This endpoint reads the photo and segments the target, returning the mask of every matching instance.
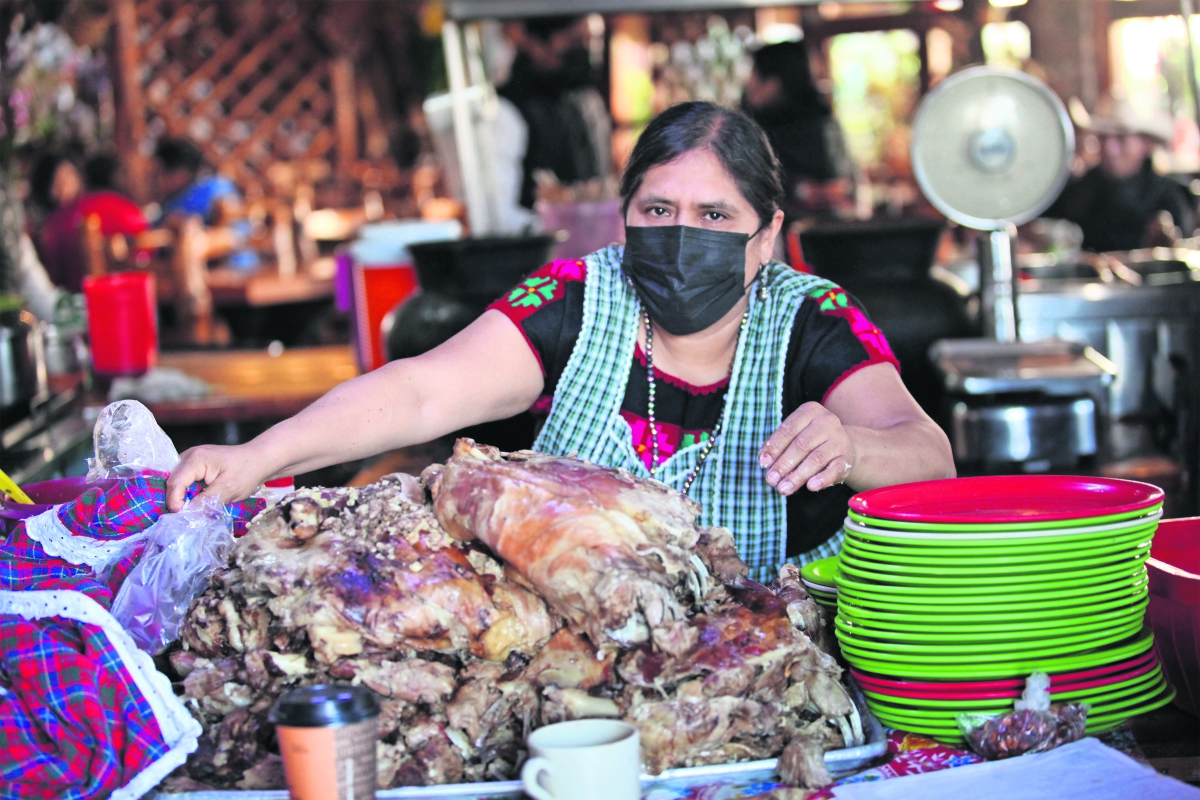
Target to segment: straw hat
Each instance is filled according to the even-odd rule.
[[[1155,140],[1161,144],[1169,144],[1174,138],[1174,121],[1170,115],[1158,108],[1149,109],[1135,106],[1123,98],[1105,97],[1099,102],[1096,115],[1090,115],[1074,97],[1069,105],[1071,115],[1077,126],[1086,131],[1099,135],[1141,134]]]

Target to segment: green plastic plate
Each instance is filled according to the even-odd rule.
[[[914,644],[893,642],[864,636],[838,625],[835,632],[845,654],[853,653],[883,660],[943,665],[980,663],[1012,660],[1016,657],[1031,658],[1046,658],[1066,655],[1077,652],[1082,648],[1097,647],[1122,639],[1138,631],[1143,625],[1143,618],[1139,615],[1123,624],[1111,627],[1104,634],[1096,632],[1059,637],[972,644],[956,643],[951,650],[945,643]]]
[[[873,562],[864,562],[845,552],[842,558],[842,574],[877,582],[883,585],[916,585],[934,588],[945,587],[977,587],[1002,585],[1017,590],[1024,585],[1051,586],[1056,584],[1075,585],[1082,580],[1091,583],[1103,580],[1123,569],[1131,569],[1144,563],[1151,553],[1148,547],[1131,553],[1121,559],[1098,566],[1084,567],[1068,562],[1062,563],[1058,569],[1052,572],[999,568],[975,574],[955,574],[951,571],[944,574],[916,574],[904,572],[889,573],[873,569]]]
[[[807,563],[801,567],[801,577],[805,580],[821,585],[834,586],[838,571],[838,556],[832,556]]]
[[[879,658],[876,653],[851,652],[843,645],[843,657],[856,669],[898,679],[917,680],[995,680],[1025,678],[1035,670],[1051,673],[1077,671],[1105,665],[1143,653],[1153,646],[1153,633],[1145,628],[1135,636],[1103,646],[1056,657],[1023,657],[1011,661],[984,663],[977,661],[965,664],[935,664],[919,662],[898,662]]]
[[[993,624],[958,624],[948,621],[942,625],[904,625],[859,619],[847,609],[839,616],[838,626],[873,638],[902,642],[923,642],[948,644],[1036,638],[1047,639],[1108,629],[1134,619],[1142,619],[1148,604],[1148,597],[1140,602],[1112,612],[1031,622],[1023,625],[1005,623]]]
[[[895,709],[898,714],[905,710],[924,709],[934,712],[941,710],[958,711],[999,709],[1003,710],[1012,708],[1014,700],[1002,698],[977,700],[942,700],[901,697],[866,689],[863,696],[891,706],[904,707]],[[1156,666],[1151,672],[1108,686],[1053,695],[1053,703],[1081,701],[1094,705],[1101,704],[1140,692],[1152,684],[1159,686],[1163,681],[1161,668]]]
[[[1144,562],[1148,552],[1145,557],[1095,575],[1078,578],[1071,577],[1046,581],[1020,581],[1015,579],[1006,586],[970,584],[962,586],[898,585],[873,581],[870,573],[863,573],[847,565],[842,565],[843,573],[838,586],[839,591],[855,591],[869,595],[888,597],[911,602],[914,597],[934,598],[930,602],[971,602],[985,596],[996,597],[999,590],[1008,598],[1021,598],[1027,600],[1051,599],[1063,592],[1074,591],[1076,596],[1098,593],[1113,582],[1133,579],[1145,574]]]
[[[1158,522],[1156,517],[1150,521],[1140,520],[1086,528],[1076,528],[1036,531],[1011,531],[984,533],[928,531],[891,531],[864,526],[848,520],[844,523],[845,533],[859,539],[913,548],[946,547],[983,547],[994,548],[1003,544],[1024,547],[1062,547],[1069,543],[1101,541],[1115,535],[1122,535],[1142,527],[1154,529]]]
[[[1075,608],[1095,602],[1105,602],[1125,596],[1134,597],[1146,591],[1148,576],[1143,572],[1120,581],[1112,581],[1105,592],[1092,587],[1023,595],[1003,594],[965,596],[958,598],[957,602],[938,596],[915,594],[901,596],[873,591],[874,586],[867,583],[863,589],[856,583],[844,581],[839,591],[839,602],[845,601],[860,606],[883,611],[910,612],[932,615],[943,613],[989,613],[1010,608],[1014,611],[1060,608]]]
[[[870,606],[864,606],[843,596],[841,603],[846,614],[862,622],[888,626],[897,630],[940,630],[947,626],[971,625],[994,626],[1010,624],[1016,626],[1042,621],[1053,621],[1078,618],[1083,610],[1077,601],[1058,607],[1035,605],[1032,610],[1009,611],[1002,609],[990,612],[954,612],[931,614],[928,609],[921,610],[882,611]],[[1137,590],[1120,592],[1112,599],[1099,602],[1094,600],[1086,604],[1086,617],[1117,612],[1135,603],[1143,602],[1148,595],[1148,588],[1144,586]]]
[[[1040,553],[1023,559],[1011,556],[979,557],[972,553],[970,557],[946,558],[911,558],[905,555],[889,555],[867,550],[854,540],[844,539],[840,557],[844,560],[848,559],[862,568],[884,573],[910,574],[928,576],[990,576],[1006,571],[1018,571],[1022,573],[1060,572],[1067,568],[1074,569],[1092,568],[1120,562],[1150,548],[1152,539],[1141,533],[1129,542],[1110,546],[1100,553],[1081,550],[1068,555],[1049,557]]]
[[[1094,733],[1116,727],[1128,719],[1151,711],[1166,705],[1174,699],[1176,691],[1168,685],[1165,690],[1143,703],[1107,714],[1089,714],[1086,724],[1086,732]],[[915,724],[891,716],[885,711],[880,709],[868,698],[867,704],[874,714],[885,726],[930,737],[949,744],[963,745],[964,738],[957,726]]]
[[[902,531],[990,532],[999,531],[1031,531],[1078,527],[1082,525],[1096,526],[1136,519],[1140,517],[1150,517],[1161,511],[1163,505],[1159,504],[1148,508],[1129,511],[1117,514],[1059,520],[1016,523],[988,524],[953,524],[914,522],[890,520],[865,516],[851,510],[847,513],[851,520],[859,524]]]

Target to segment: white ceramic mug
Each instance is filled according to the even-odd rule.
[[[541,728],[526,737],[531,758],[523,765],[521,776],[525,792],[537,800],[639,800],[641,795],[639,740],[636,728],[629,724],[613,720],[590,719],[558,723]]]

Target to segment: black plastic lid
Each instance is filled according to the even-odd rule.
[[[323,727],[347,725],[375,718],[380,714],[380,707],[375,693],[365,687],[346,684],[313,685],[291,691],[281,697],[272,709],[270,718],[273,723],[287,727]]]

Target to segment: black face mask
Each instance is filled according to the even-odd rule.
[[[649,317],[671,335],[682,336],[698,332],[714,324],[729,312],[745,293],[744,277],[746,248],[751,236],[743,233],[709,230],[687,226],[631,226],[626,228],[626,240],[622,266]]]

